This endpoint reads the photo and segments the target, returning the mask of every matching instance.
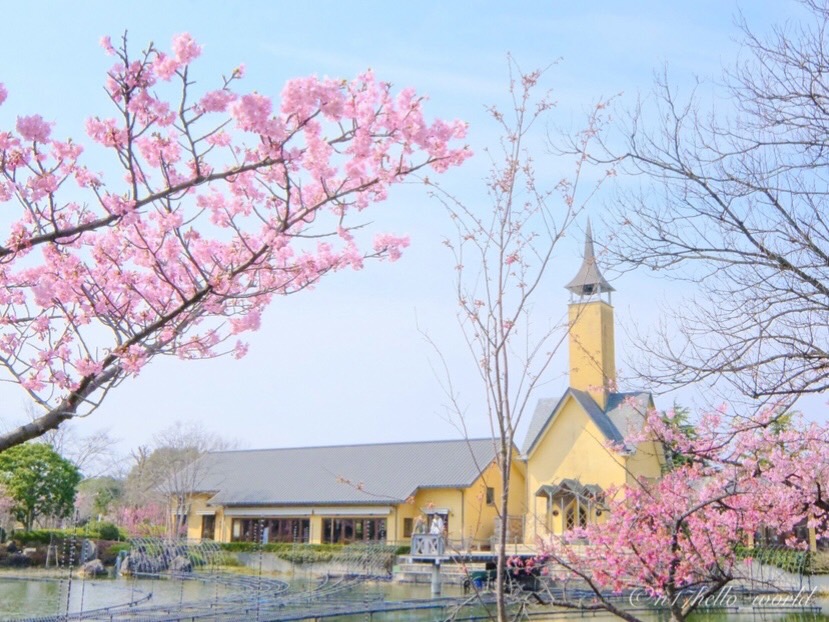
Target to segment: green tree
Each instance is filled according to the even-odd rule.
[[[673,408],[670,410],[662,413],[662,419],[664,423],[675,431],[679,432],[689,440],[697,440],[697,434],[693,424],[691,422],[691,413],[689,409],[674,403]],[[684,454],[680,449],[675,441],[667,442],[663,440],[662,443],[665,453],[666,461],[664,467],[664,472],[669,472],[688,464],[692,463],[692,457]]]
[[[82,478],[79,470],[69,461],[60,456],[52,447],[43,443],[31,443],[13,447],[0,453],[0,479],[13,503],[11,511],[16,520],[24,524],[26,530],[30,531],[36,519],[41,516],[54,516],[60,518],[68,517],[73,510],[77,486]]]

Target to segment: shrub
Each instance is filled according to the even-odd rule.
[[[823,551],[819,551],[810,554],[809,559],[809,569],[812,574],[829,574],[829,552]]]
[[[236,556],[226,553],[222,553],[213,557],[213,564],[218,566],[233,567],[238,567],[243,565]]]
[[[253,552],[259,549],[260,545],[256,543],[248,542],[232,542],[228,543],[222,543],[221,548],[226,551],[233,552]]]
[[[21,545],[49,544],[54,540],[62,540],[72,536],[72,532],[67,530],[55,529],[44,529],[40,530],[35,530],[20,532],[14,532],[13,539]],[[79,538],[79,534],[74,534]]]
[[[250,542],[233,542],[221,544],[222,549],[229,552],[255,552],[260,551],[272,553],[282,559],[296,564],[325,562],[330,561],[344,549],[342,544],[317,544],[269,543],[264,545]]]
[[[102,522],[98,523],[90,523],[89,528],[90,535],[97,532],[97,536],[101,539],[106,540],[115,541],[123,539],[122,534],[118,527],[114,524],[110,522]]]
[[[812,574],[811,563],[811,556],[809,551],[784,547],[756,547],[752,548],[741,546],[735,550],[739,558],[750,558],[762,564],[770,565],[795,574]]]
[[[33,561],[28,557],[20,553],[15,553],[10,555],[3,560],[4,564],[9,567],[29,567]]]
[[[47,554],[45,547],[38,547],[36,551],[32,552],[27,556],[29,561],[28,565],[36,567],[42,567],[45,565]]]
[[[130,551],[130,544],[125,542],[112,542],[100,541],[98,544],[98,557],[105,566],[109,566],[114,565],[119,553],[122,551]]]

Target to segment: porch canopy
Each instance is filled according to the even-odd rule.
[[[548,498],[547,511],[557,516],[560,511],[563,518],[563,528],[568,530],[578,526],[584,527],[592,520],[591,515],[600,516],[604,508],[604,490],[596,484],[582,484],[575,479],[565,478],[555,484],[544,484],[535,493],[535,497],[544,497]]]
[[[578,481],[574,479],[566,478],[555,484],[547,484],[543,485],[536,491],[535,496],[546,497],[552,501],[565,498],[569,501],[575,497],[585,502],[598,503],[603,500],[604,492],[602,488],[596,484],[582,484]]]

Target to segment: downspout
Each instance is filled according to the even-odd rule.
[[[465,489],[461,488],[460,490],[461,496],[461,537],[460,535],[462,549],[466,548],[464,544],[466,530],[465,529]]]

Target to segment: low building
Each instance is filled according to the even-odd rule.
[[[307,542],[312,543],[370,541],[400,542],[409,538],[424,516],[438,517],[450,542],[465,548],[487,547],[499,526],[497,507],[502,489],[496,458],[496,443],[491,439],[479,439],[222,452],[206,454],[197,464],[199,485],[189,493],[188,537],[228,541]],[[509,542],[532,544],[539,538],[602,519],[607,492],[643,479],[660,477],[665,460],[661,446],[650,442],[631,444],[625,439],[641,428],[645,415],[654,405],[649,393],[616,391],[614,320],[610,286],[598,269],[589,222],[583,262],[577,276],[566,286],[572,296],[569,311],[570,385],[559,399],[540,399],[533,415],[524,444],[516,454],[510,482],[510,505],[506,513]]]
[[[501,490],[499,472],[494,462],[495,449],[492,439],[461,440],[216,452],[205,455],[198,464],[197,488],[190,497],[187,537],[229,541],[341,543],[380,541],[397,542],[410,538],[420,515],[440,516],[449,540],[464,546],[488,546],[496,518],[495,503]],[[515,464],[512,480],[523,490],[523,464]],[[516,495],[511,513],[523,512],[523,495]]]

